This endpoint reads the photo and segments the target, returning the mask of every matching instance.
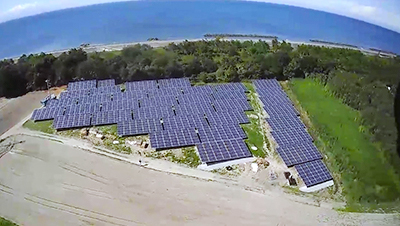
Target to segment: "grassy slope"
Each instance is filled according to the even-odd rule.
[[[248,137],[245,141],[248,145],[253,155],[259,157],[265,157],[265,153],[266,154],[263,150],[264,142],[265,138],[262,132],[260,123],[259,119],[249,117],[250,123],[251,124],[243,124],[241,125]],[[242,83],[245,85],[250,92],[248,95],[250,102],[251,105],[254,109],[254,111],[249,111],[245,113],[249,116],[252,115],[257,115],[257,113],[260,109],[259,105],[256,100],[255,91],[253,86],[251,82],[247,82]],[[251,147],[256,145],[257,149],[258,150],[252,150]]]
[[[51,134],[55,134],[56,132],[54,128],[52,126],[53,120],[43,121],[33,122],[35,121],[29,120],[23,124],[23,127],[33,130],[36,130],[42,132]]]
[[[0,226],[16,226],[18,225],[1,217],[0,218]]]
[[[307,112],[314,127],[315,128],[310,130],[315,132],[322,142],[315,142],[327,157],[329,166],[332,171],[341,177],[335,183],[341,183],[343,191],[347,201],[347,209],[351,211],[356,211],[375,210],[378,208],[383,208],[389,210],[394,206],[392,201],[398,199],[400,192],[400,186],[398,177],[394,174],[393,170],[376,146],[370,142],[369,135],[361,132],[360,114],[341,102],[336,98],[324,87],[311,79],[303,79],[299,80],[295,79],[289,85],[303,109]]]
[[[113,51],[107,51],[99,52],[100,57],[101,57],[106,60],[114,58],[116,56],[117,56],[121,55],[121,51],[117,50]],[[89,56],[93,55],[95,53],[89,53]]]

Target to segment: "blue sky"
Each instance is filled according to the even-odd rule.
[[[400,33],[400,0],[248,0],[250,1],[267,2],[297,6],[329,12],[354,18],[374,24],[396,31]],[[119,1],[120,0],[35,0],[15,0],[11,1],[7,0],[0,0],[0,22],[45,12],[67,8],[94,4]]]

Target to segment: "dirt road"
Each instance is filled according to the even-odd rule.
[[[7,131],[9,129],[31,113],[36,108],[41,107],[40,100],[46,97],[47,93],[45,92],[32,92],[25,95],[8,101],[4,104],[0,106],[0,135]]]
[[[340,214],[332,209],[299,203],[273,193],[264,194],[245,190],[241,187],[224,183],[203,180],[156,171],[112,159],[45,139],[26,136],[17,136],[14,141],[25,141],[17,145],[0,159],[0,215],[23,225],[167,225],[332,225],[398,225],[399,219],[394,215],[358,214]],[[8,139],[1,144],[3,148],[12,139]]]

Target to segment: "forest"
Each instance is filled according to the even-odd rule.
[[[46,89],[48,80],[51,86],[60,86],[72,81],[91,79],[95,78],[99,79],[114,78],[119,82],[176,77],[188,77],[194,82],[233,82],[264,78],[276,78],[280,80],[287,80],[293,78],[310,78],[315,79],[325,86],[332,90],[334,95],[346,104],[360,112],[363,124],[361,130],[368,130],[372,136],[372,142],[379,146],[388,160],[396,169],[400,169],[399,151],[397,151],[397,132],[395,120],[395,112],[400,113],[400,110],[395,110],[394,105],[397,88],[400,81],[400,58],[382,58],[375,56],[368,56],[356,50],[307,46],[303,45],[293,48],[289,43],[273,40],[271,45],[263,41],[225,41],[218,39],[209,41],[185,42],[173,44],[163,48],[153,48],[147,45],[138,45],[126,48],[119,52],[86,53],[81,49],[73,49],[56,57],[50,54],[23,55],[16,61],[9,59],[0,62],[0,95],[8,98],[19,96],[31,91]]]

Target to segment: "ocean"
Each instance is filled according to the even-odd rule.
[[[102,4],[56,11],[10,21],[0,24],[0,58],[18,56],[25,54],[76,47],[83,43],[102,44],[143,41],[151,37],[156,37],[162,40],[201,38],[205,33],[232,33],[270,35],[275,35],[282,39],[287,39],[295,41],[307,41],[311,39],[317,39],[351,44],[368,48],[372,47],[394,52],[400,54],[400,34],[381,27],[353,19],[333,14],[303,8],[281,5],[256,2],[226,1],[137,1]]]

